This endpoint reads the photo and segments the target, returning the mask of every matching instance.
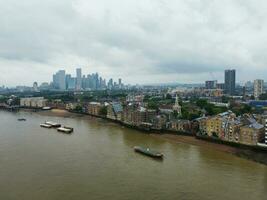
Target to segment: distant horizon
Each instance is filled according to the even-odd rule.
[[[121,78],[124,84],[125,83],[127,86],[128,84],[133,85],[150,86],[154,86],[173,85],[204,85],[205,83],[205,81],[217,80],[219,84],[220,83],[224,83],[224,73],[225,69],[221,72],[221,76],[223,76],[223,78],[220,79],[222,80],[215,79],[215,78],[213,74],[209,75],[212,77],[210,79],[204,80],[201,82],[182,82],[176,81],[162,82],[158,82],[136,83],[128,83],[127,80],[122,77],[118,77],[118,75],[116,78],[112,77],[107,77],[102,76],[101,72],[84,72],[83,68],[81,67],[77,67],[82,69],[82,75],[86,75],[87,76],[89,74],[97,73],[101,76],[107,81],[111,78],[115,81]],[[73,77],[76,77],[76,69],[78,68],[73,68],[73,70],[67,70],[63,68],[60,68],[53,73],[52,72],[50,79],[46,81],[34,80],[29,84],[23,84],[21,83],[9,85],[0,84],[0,87],[4,86],[7,88],[14,88],[18,86],[27,87],[32,87],[33,83],[35,82],[39,83],[37,84],[39,85],[43,83],[52,83],[52,78],[54,74],[60,70],[64,70],[67,76],[67,74],[69,74]],[[249,81],[253,83],[254,80],[247,80],[243,81],[236,81],[236,84],[241,85],[243,85]],[[238,79],[238,71],[236,73]],[[266,83],[265,79],[261,79],[265,82]]]

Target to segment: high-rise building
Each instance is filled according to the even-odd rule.
[[[68,81],[68,90],[75,90],[76,86],[76,79],[73,77],[71,77]]]
[[[213,80],[209,81],[206,81],[205,84],[205,88],[208,89],[216,89],[217,84],[217,80]]]
[[[76,71],[76,90],[81,90],[82,88],[82,72],[81,68],[77,68]]]
[[[123,84],[122,83],[122,79],[120,78],[119,77],[118,82],[119,89],[122,89]]]
[[[114,86],[114,85],[112,77],[108,82],[108,89],[112,89]]]
[[[76,79],[69,74],[67,74],[66,77],[66,89],[71,90],[75,90],[76,88]]]
[[[224,90],[225,88],[225,84],[223,83],[217,83],[216,85],[216,89],[219,89]]]
[[[231,71],[231,69],[229,70],[225,70],[225,93],[230,95],[234,95],[235,94],[236,80],[236,72],[233,68]]]
[[[65,79],[66,85],[66,89],[69,89],[69,84],[68,86],[69,83],[70,78],[71,80],[71,75],[70,74],[66,74]]]
[[[264,80],[262,80],[258,79],[254,81],[254,96],[257,100],[260,96],[260,95],[264,93]]]
[[[65,70],[60,70],[54,75],[53,76],[53,85],[55,89],[64,90],[66,90],[66,81]]]
[[[38,84],[39,83],[35,82],[33,84],[33,90],[34,92],[38,92]]]

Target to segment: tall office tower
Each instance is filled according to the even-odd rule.
[[[99,88],[102,89],[103,87],[103,82],[102,77],[99,77]]]
[[[82,86],[82,72],[81,68],[77,68],[76,71],[76,90],[81,90]]]
[[[113,89],[113,85],[114,87],[113,83],[113,79],[111,78],[108,82],[108,89]]]
[[[38,84],[39,83],[35,82],[33,84],[33,90],[34,92],[38,92]]]
[[[59,89],[62,90],[66,90],[65,77],[65,70],[60,70],[59,73]]]
[[[260,96],[260,95],[264,93],[264,80],[262,80],[258,79],[254,81],[254,96],[257,100]]]
[[[97,72],[95,75],[95,81],[96,85],[95,89],[98,90],[99,88],[99,84],[100,86],[99,81],[99,76]]]
[[[65,78],[66,84],[66,88],[68,91],[69,87],[69,80],[71,79],[71,75],[70,74],[66,74]]]
[[[82,78],[82,83],[81,87],[82,89],[86,89],[86,83],[87,79],[85,75],[83,75]]]
[[[216,89],[217,85],[217,80],[214,80],[210,81],[206,81],[205,84],[205,88],[208,89]]]
[[[122,87],[122,79],[120,77],[118,80],[119,89],[123,88]]]
[[[60,70],[54,75],[53,76],[53,85],[55,89],[64,90],[66,90],[66,81],[65,70]]]
[[[106,79],[104,79],[103,82],[104,88],[106,88]]]
[[[233,68],[232,70],[225,70],[225,90],[226,94],[233,95],[235,94],[236,80],[236,72]]]

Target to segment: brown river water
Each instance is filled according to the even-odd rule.
[[[231,154],[185,143],[175,143],[134,130],[122,127],[110,122],[85,116],[60,117],[41,115],[37,113],[22,112],[14,113],[0,111],[0,200],[103,200],[139,200],[143,199],[150,200],[214,200],[267,200],[267,166],[237,157]],[[61,123],[74,128],[74,133],[70,135],[62,134],[53,129],[40,128],[39,124],[47,120]],[[132,148],[137,145],[149,147],[165,154],[164,160],[160,161],[135,153]],[[16,121],[22,117],[27,118],[26,122]]]

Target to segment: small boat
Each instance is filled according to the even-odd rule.
[[[151,157],[156,158],[162,159],[163,158],[163,154],[159,152],[152,150],[148,148],[144,148],[139,146],[135,146],[134,149],[136,152],[146,155]]]
[[[73,128],[67,127],[60,127],[56,129],[58,130],[57,131],[65,133],[69,133],[69,134],[73,132]]]
[[[46,124],[40,124],[41,127],[46,128],[52,128],[52,125]]]
[[[26,121],[26,119],[24,118],[19,118],[18,121]]]
[[[53,108],[49,107],[43,107],[42,110],[47,111],[47,110],[51,110]]]
[[[45,122],[45,124],[50,125],[51,125],[52,128],[57,128],[61,127],[61,124],[52,122]]]

